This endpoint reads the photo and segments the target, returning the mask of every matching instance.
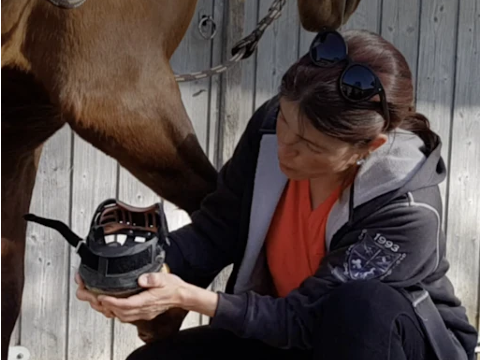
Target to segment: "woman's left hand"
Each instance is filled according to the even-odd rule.
[[[103,295],[98,296],[98,300],[104,308],[109,310],[122,322],[130,323],[139,320],[151,320],[173,307],[182,307],[182,291],[189,285],[177,276],[172,274],[159,272],[142,275],[139,279],[139,285],[146,289],[140,293],[126,298],[117,298]]]

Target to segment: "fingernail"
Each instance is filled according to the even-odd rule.
[[[140,277],[140,282],[141,280],[142,284],[147,285],[149,284],[150,278],[149,274],[145,274]]]

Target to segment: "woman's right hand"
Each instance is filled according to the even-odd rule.
[[[91,307],[95,310],[101,313],[108,318],[114,318],[114,314],[109,310],[103,307],[101,303],[98,299],[97,295],[87,290],[81,278],[77,272],[75,278],[75,282],[79,285],[76,292],[76,296],[79,300],[84,301],[88,301]]]

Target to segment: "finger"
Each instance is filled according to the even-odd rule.
[[[118,298],[107,296],[99,296],[99,300],[102,304],[106,306],[111,307],[122,309],[133,309],[142,307],[149,306],[153,300],[151,295],[146,292],[142,292],[142,293],[131,296],[128,298]]]
[[[142,320],[143,320],[140,315],[126,316],[114,313],[115,317],[119,319],[122,323],[131,323],[135,321]]]
[[[112,311],[117,318],[130,321],[139,320],[152,320],[160,314],[164,312],[164,310],[159,310],[158,307],[152,306],[144,308],[128,310],[124,310],[117,308],[107,309]]]
[[[131,323],[135,321],[144,320],[149,321],[153,320],[156,316],[155,314],[147,313],[149,314],[144,313],[146,314],[126,315],[116,315],[119,320],[125,323]]]
[[[75,281],[78,286],[83,289],[86,288],[85,284],[79,273],[77,272],[75,276]]]
[[[127,316],[136,316],[141,314],[142,313],[148,312],[148,310],[142,310],[137,308],[135,309],[131,309],[127,310],[118,308],[110,308],[106,307],[105,309],[113,312],[118,316],[126,317]]]
[[[76,284],[78,284],[80,286],[84,287],[84,285],[83,281],[80,276],[78,272],[75,275],[75,280]]]
[[[160,314],[169,310],[169,306],[164,306],[160,307],[156,305],[152,305],[147,307],[142,308],[138,308],[127,310],[117,309],[119,308],[113,309],[108,309],[113,311],[120,316],[124,317],[139,316],[143,319],[150,320],[154,318]]]
[[[113,312],[110,310],[100,305],[97,305],[90,303],[90,305],[93,309],[102,314],[106,317],[109,318],[113,318],[115,317]]]
[[[97,311],[101,313],[105,313],[106,311],[110,312],[111,311],[106,309],[102,306],[94,303],[90,303],[91,308],[92,308]]]
[[[94,303],[90,303],[90,307],[95,310],[99,312],[103,312],[103,307],[98,305]]]
[[[78,286],[78,288],[82,289],[86,289],[85,285],[79,274],[77,273],[75,277],[75,281]]]
[[[91,293],[87,290],[81,289],[77,289],[76,294],[76,295],[79,300],[91,302],[98,304],[98,301],[96,297]]]
[[[86,289],[78,288],[76,292],[76,296],[79,300],[83,301],[87,301],[91,303],[98,304],[99,304],[97,297]]]
[[[141,286],[145,288],[160,287],[164,287],[166,284],[166,276],[168,276],[168,274],[164,273],[147,273],[149,274],[145,274],[141,275],[138,281],[140,286]]]
[[[108,310],[104,310],[103,313],[105,317],[110,318],[115,318],[115,316],[113,312]]]

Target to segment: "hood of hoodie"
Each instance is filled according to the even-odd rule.
[[[326,245],[328,250],[334,234],[352,219],[355,209],[371,201],[373,211],[382,205],[386,200],[384,195],[391,193],[393,197],[424,188],[440,184],[446,177],[446,170],[444,162],[441,156],[441,143],[428,154],[422,139],[412,132],[401,129],[396,129],[389,134],[386,143],[371,154],[361,167],[352,185],[345,189],[341,197],[333,206],[328,218],[326,228]],[[265,135],[276,135],[276,122],[278,110],[278,97],[272,98],[260,130]],[[277,155],[270,154],[265,156],[266,161],[261,165],[269,168],[264,171],[278,176],[285,184],[287,180],[283,173],[280,174]],[[276,143],[269,147],[269,152],[277,152]],[[382,201],[374,201],[382,197]]]
[[[340,199],[333,207],[329,215],[326,231],[327,247],[329,247],[333,235],[351,219],[354,209],[358,207],[390,193],[398,195],[403,194],[423,188],[437,185],[445,179],[446,171],[444,163],[441,157],[441,143],[431,153],[426,153],[425,145],[421,139],[413,133],[402,129],[397,129],[388,135],[388,139],[386,143],[370,155],[360,169],[353,184],[345,190]]]

